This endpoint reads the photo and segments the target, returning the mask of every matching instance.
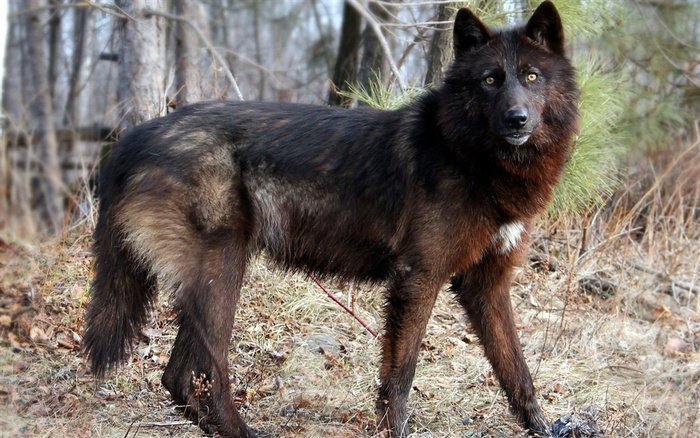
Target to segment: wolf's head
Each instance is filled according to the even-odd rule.
[[[575,82],[575,71],[565,55],[564,31],[559,14],[551,2],[545,1],[536,10],[524,26],[506,29],[488,28],[469,8],[458,11],[454,26],[454,46],[455,60],[446,74],[442,92],[447,101],[448,108],[441,118],[448,135],[455,140],[481,143],[476,147],[485,147],[505,158],[517,161],[527,160],[533,152],[551,147],[566,147],[577,128],[577,106],[578,92]]]

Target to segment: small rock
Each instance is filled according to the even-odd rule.
[[[14,364],[15,369],[18,371],[26,371],[28,368],[29,370],[30,365],[28,362],[20,360]]]
[[[531,250],[529,255],[530,265],[534,270],[541,271],[545,270],[545,268],[550,272],[556,272],[559,266],[559,261],[554,257],[550,255],[533,250]]]
[[[146,346],[139,348],[137,351],[138,356],[144,358],[148,357],[151,353],[151,347],[150,345],[146,345]]]
[[[311,334],[307,339],[307,344],[310,350],[323,353],[324,352],[337,353],[345,349],[339,341],[325,334],[315,333],[317,334]]]
[[[70,380],[74,378],[75,378],[75,371],[69,366],[65,366],[57,370],[53,377],[55,381],[66,380]]]
[[[598,428],[595,419],[595,413],[597,410],[594,406],[590,406],[581,409],[580,413],[574,413],[561,417],[553,423],[550,429],[553,437],[558,438],[571,438],[576,437],[581,438],[603,436],[604,432]]]
[[[584,277],[579,280],[579,285],[582,291],[588,294],[599,296],[605,299],[610,298],[617,294],[618,288],[616,284],[601,278],[593,276],[587,276],[589,277]]]

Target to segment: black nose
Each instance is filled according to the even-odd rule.
[[[517,108],[506,111],[505,116],[505,120],[508,126],[512,128],[521,128],[525,126],[528,120],[528,111],[522,108]]]

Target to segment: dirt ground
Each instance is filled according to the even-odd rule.
[[[700,303],[697,296],[700,285],[700,177],[700,148],[695,144],[687,155],[651,173],[631,170],[623,190],[605,208],[572,225],[546,217],[534,237],[530,264],[517,271],[512,297],[523,347],[533,373],[540,402],[552,421],[573,412],[576,419],[590,421],[610,437],[700,437]],[[130,361],[103,382],[94,381],[79,350],[91,276],[90,225],[82,224],[65,231],[60,237],[31,244],[0,233],[0,436],[141,437],[178,437],[201,436],[199,429],[182,419],[159,380],[176,332],[167,297],[163,297],[134,347]],[[262,258],[251,263],[244,289],[230,351],[232,391],[241,405],[242,415],[252,426],[278,437],[358,437],[374,435],[374,402],[379,352],[378,341],[304,276],[271,272]],[[513,419],[476,338],[448,292],[440,296],[425,338],[409,403],[414,437],[508,437],[525,435]],[[350,284],[329,284],[330,288],[373,328],[381,329],[382,292]]]

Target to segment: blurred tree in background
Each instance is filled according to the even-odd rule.
[[[490,25],[508,25],[522,21],[538,2],[481,0],[463,2],[402,0],[285,0],[110,0],[98,3],[75,0],[25,0],[8,2],[6,18],[0,12],[0,40],[4,48],[0,156],[0,228],[19,235],[57,231],[76,221],[90,220],[90,178],[99,161],[101,146],[113,140],[122,129],[188,102],[219,98],[301,102],[349,106],[358,105],[349,89],[371,90],[363,100],[372,101],[372,89],[386,97],[410,99],[409,89],[438,82],[451,56],[451,21],[458,7],[471,7]],[[564,19],[571,54],[579,68],[583,91],[581,133],[554,206],[566,214],[600,204],[613,190],[618,171],[618,160],[622,153],[664,149],[676,138],[690,134],[693,121],[700,117],[700,0],[554,0]]]
[[[626,2],[610,32],[603,34],[593,47],[609,60],[611,67],[622,76],[629,85],[626,96],[626,109],[623,114],[623,128],[629,142],[645,149],[664,147],[668,142],[668,138],[688,128],[691,122],[700,116],[700,0],[669,0],[665,1],[640,1]]]

